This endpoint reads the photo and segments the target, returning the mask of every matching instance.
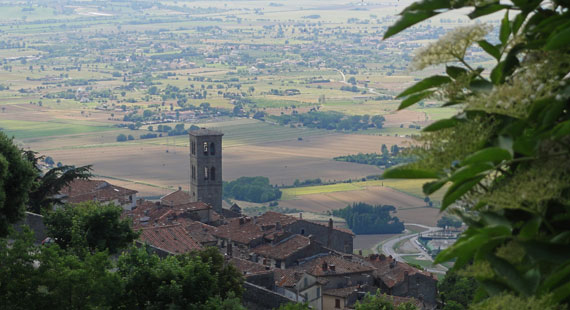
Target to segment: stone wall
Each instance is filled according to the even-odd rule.
[[[417,273],[410,276],[405,276],[404,281],[394,286],[391,291],[391,295],[406,297],[413,297],[431,304],[435,304],[437,295],[437,280],[434,279],[419,273]]]

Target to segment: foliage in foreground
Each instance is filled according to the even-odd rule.
[[[172,256],[162,259],[151,253],[145,248],[133,248],[121,255],[116,266],[106,252],[86,253],[83,257],[62,249],[56,244],[48,246],[34,246],[32,233],[26,230],[23,234],[11,236],[15,241],[9,246],[6,238],[0,240],[0,304],[8,309],[221,309],[242,310],[240,299],[242,291],[240,273],[232,266],[224,265],[222,256],[215,249],[178,256]]]
[[[0,238],[4,237],[8,234],[10,226],[18,221],[23,217],[25,210],[25,205],[29,196],[29,192],[33,184],[34,170],[32,166],[23,156],[19,148],[2,132],[0,132]]]
[[[48,236],[52,237],[63,250],[72,247],[81,249],[86,248],[91,252],[106,250],[113,254],[126,247],[138,238],[138,234],[131,229],[129,220],[120,218],[122,213],[122,208],[111,204],[106,205],[94,202],[88,202],[75,205],[68,204],[46,215],[44,221],[46,225]]]
[[[401,303],[397,306],[394,305],[393,297],[383,294],[382,295],[379,290],[374,294],[367,294],[363,300],[357,302],[355,306],[355,310],[415,310],[418,308],[410,302]]]
[[[403,223],[396,217],[391,217],[390,212],[395,212],[396,210],[394,206],[384,205],[385,206],[379,205],[374,206],[361,202],[359,202],[345,208],[337,210],[333,210],[333,215],[344,218],[346,221],[350,229],[356,234],[373,234],[396,233],[401,233],[405,228]]]
[[[419,159],[415,163],[389,170],[383,175],[387,178],[414,178],[435,179],[422,186],[427,196],[450,184],[442,202],[442,211],[449,207],[470,227],[454,245],[437,256],[436,263],[456,259],[455,267],[476,278],[483,287],[472,309],[515,308],[519,305],[531,309],[550,309],[567,306],[570,298],[570,89],[568,73],[570,69],[570,18],[567,1],[547,1],[515,0],[511,2],[426,0],[412,4],[402,12],[400,20],[386,31],[385,39],[432,16],[464,7],[476,7],[468,16],[473,19],[500,11],[504,12],[499,31],[499,37],[489,42],[485,38],[492,28],[482,23],[458,28],[417,53],[413,65],[417,70],[434,65],[446,64],[446,74],[428,77],[400,94],[403,99],[399,109],[406,108],[425,98],[436,98],[446,102],[444,106],[458,105],[462,112],[451,118],[438,121],[425,128],[418,147],[411,153]],[[465,61],[466,50],[475,43],[496,60],[496,66],[487,74],[483,68],[474,68]]]

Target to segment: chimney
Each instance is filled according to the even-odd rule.
[[[299,214],[299,219],[303,220],[301,219],[303,219],[303,215],[301,211]]]
[[[332,264],[329,266],[331,271],[335,271],[335,267],[336,268],[334,264]]]
[[[359,256],[362,256],[363,254],[362,250],[359,250],[358,254],[359,252]]]
[[[329,218],[328,227],[329,229],[333,229],[333,222],[332,218]]]
[[[179,191],[183,189],[182,188],[180,185],[178,188]]]
[[[282,227],[280,221],[277,221],[275,225],[275,230],[277,231],[281,231]]]
[[[326,262],[323,262],[322,267],[322,271],[327,271],[328,270],[328,266]]]
[[[227,254],[229,257],[233,257],[233,250],[231,240],[228,241],[227,250]]]
[[[245,220],[242,216],[239,220],[239,224],[242,225],[245,223]]]

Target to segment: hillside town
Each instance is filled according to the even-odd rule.
[[[421,309],[437,309],[437,279],[434,274],[413,267],[392,257],[381,254],[363,255],[353,253],[354,233],[346,228],[336,227],[330,218],[327,225],[303,219],[303,213],[293,216],[270,211],[258,216],[245,216],[237,204],[229,205],[222,201],[220,183],[215,182],[221,178],[221,141],[222,133],[205,129],[190,131],[190,160],[192,164],[191,187],[194,195],[181,189],[171,192],[156,201],[137,199],[137,191],[117,186],[102,180],[74,180],[63,189],[58,196],[64,203],[76,204],[93,201],[103,204],[112,204],[123,207],[122,217],[131,220],[133,230],[140,231],[140,236],[136,243],[140,246],[145,246],[161,257],[189,253],[211,247],[217,248],[224,256],[227,264],[233,264],[243,274],[245,281],[244,302],[249,309],[271,309],[290,302],[308,303],[311,308],[320,310],[350,309],[368,293],[381,292],[393,297],[393,303],[411,302]],[[43,230],[39,215],[28,213],[28,223],[34,227],[42,243],[49,242],[49,236],[40,236]]]

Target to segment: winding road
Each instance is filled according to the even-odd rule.
[[[422,255],[429,258],[431,261],[431,256],[418,244],[417,239],[420,233],[415,233],[402,236],[395,237],[386,241],[382,245],[382,251],[386,256],[391,256],[398,261],[405,261],[400,257],[411,255]],[[394,247],[397,243],[406,239],[410,239],[410,241],[418,251],[421,254],[398,254],[394,249]],[[426,268],[426,271],[436,273],[445,273],[448,268],[439,264],[435,266],[437,268]],[[429,233],[441,230],[441,228],[437,227],[432,227],[419,224],[413,224],[411,223],[407,225],[412,225],[427,229],[427,230],[421,233]],[[377,252],[375,245],[374,252]]]

